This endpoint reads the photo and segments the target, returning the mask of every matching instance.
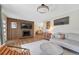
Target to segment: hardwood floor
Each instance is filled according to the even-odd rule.
[[[31,38],[27,38],[14,40],[9,40],[5,43],[8,45],[17,46],[22,46],[20,45],[25,44],[37,41],[42,40],[44,40],[44,36],[42,35],[37,35]]]
[[[20,48],[16,47],[18,48],[9,46],[3,45],[5,46],[1,46],[0,49],[0,55],[30,55],[30,50],[24,49],[25,48]]]

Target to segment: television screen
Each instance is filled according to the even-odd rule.
[[[54,25],[60,25],[69,24],[69,16],[66,17],[54,20]]]
[[[32,24],[28,23],[22,23],[21,26],[22,29],[32,29]]]

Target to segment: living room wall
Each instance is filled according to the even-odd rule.
[[[75,10],[75,11],[70,12],[57,16],[53,17],[53,20],[61,18],[68,16],[69,16],[69,24],[65,25],[60,25],[54,26],[54,30],[53,31],[54,33],[59,32],[72,33],[79,33],[79,10]]]

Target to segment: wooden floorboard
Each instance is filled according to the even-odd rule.
[[[11,49],[6,48],[6,49],[3,53],[3,55],[7,55],[10,50]]]
[[[44,40],[44,36],[42,35],[37,35],[34,37],[30,38],[18,39],[14,40],[16,39],[12,40],[8,40],[7,42],[13,41],[15,43],[13,45],[17,46],[21,46],[23,44],[31,43],[36,41],[43,40]],[[11,43],[10,45],[12,45]]]
[[[45,38],[41,35],[37,35],[37,36],[30,38],[19,39],[13,40],[8,40],[6,43],[8,42],[9,44],[10,42],[9,46],[10,45],[21,46],[21,45],[24,44],[35,42],[41,40],[45,40],[42,38]],[[0,55],[29,55],[30,53],[29,51],[29,54],[27,50],[27,52],[23,51],[22,52],[20,51],[14,50],[16,49],[7,48],[7,45],[6,47],[7,44],[5,46],[1,47],[0,48]],[[11,41],[15,43],[11,43],[10,43],[11,42]]]
[[[7,48],[6,47],[4,48],[0,51],[1,56],[4,52],[5,52]]]
[[[19,48],[15,48],[6,46],[4,46],[0,48],[0,55],[31,55],[29,53],[31,52],[28,50],[24,50]]]
[[[8,50],[10,51],[6,54],[8,55],[11,55],[12,51]]]

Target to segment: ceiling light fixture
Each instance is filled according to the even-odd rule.
[[[42,5],[38,7],[37,10],[38,12],[43,13],[47,13],[49,11],[49,7],[44,4],[40,4]]]

